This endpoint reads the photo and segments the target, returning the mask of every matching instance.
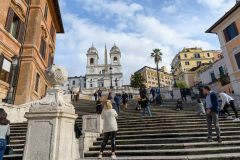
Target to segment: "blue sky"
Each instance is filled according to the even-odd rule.
[[[100,62],[103,62],[104,45],[106,42],[109,51],[115,42],[122,52],[122,62],[124,78],[124,83],[128,85],[130,75],[137,70],[146,65],[154,67],[154,63],[150,56],[152,49],[157,48],[162,49],[163,55],[163,60],[161,65],[170,65],[172,59],[177,52],[184,47],[201,47],[204,49],[220,49],[218,40],[216,35],[212,34],[206,34],[205,31],[235,4],[235,0],[60,0],[60,4],[63,21],[65,29],[65,34],[61,34],[57,35],[57,44],[55,58],[55,63],[65,67],[68,70],[69,76],[74,76],[85,75],[86,65],[86,53],[88,48],[93,44],[98,50],[100,58]]]

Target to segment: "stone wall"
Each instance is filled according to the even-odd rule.
[[[3,108],[8,115],[8,119],[9,119],[11,123],[19,123],[27,121],[27,120],[24,116],[26,112],[29,112],[29,106],[25,105],[18,106],[14,105],[1,102],[0,103],[0,108]]]

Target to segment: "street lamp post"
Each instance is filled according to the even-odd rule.
[[[109,70],[110,68],[110,82],[111,80],[110,85],[110,89],[113,89],[112,76],[112,66],[110,66]]]
[[[7,95],[7,103],[11,104],[15,103],[13,101],[13,96],[14,88],[13,83],[15,75],[16,66],[18,65],[18,58],[16,55],[12,57],[12,64],[11,68],[12,66],[12,70],[11,73],[12,71],[11,77],[9,89]]]

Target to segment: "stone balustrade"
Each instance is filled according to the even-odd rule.
[[[80,146],[80,158],[84,158],[84,153],[89,150],[89,149],[93,144],[93,142],[97,140],[98,137],[100,137],[100,135],[102,132],[103,127],[103,123],[102,119],[100,115],[85,115],[81,118],[83,118],[82,127],[82,131],[83,135],[81,136],[79,142]]]

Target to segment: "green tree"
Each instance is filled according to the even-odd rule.
[[[160,84],[159,69],[159,64],[162,60],[162,54],[161,49],[156,48],[155,50],[154,48],[152,54],[151,52],[151,57],[155,58],[154,59],[155,65],[156,63],[157,70],[158,84],[159,90],[160,88]]]
[[[135,88],[139,88],[144,86],[145,84],[144,85],[145,80],[141,74],[142,73],[133,73],[135,74],[131,75],[131,84],[130,82],[131,87]]]
[[[176,87],[181,88],[189,88],[185,81],[176,81]]]

